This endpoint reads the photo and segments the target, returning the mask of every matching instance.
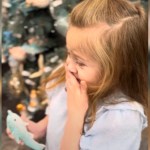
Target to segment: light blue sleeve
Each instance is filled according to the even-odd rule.
[[[141,137],[141,132],[144,127],[146,123],[146,118],[143,113],[139,110],[133,109],[132,108],[128,109],[120,109],[116,108],[112,109],[111,108],[107,109],[103,109],[97,118],[92,128],[89,129],[85,134],[81,136],[80,143],[80,150],[138,150],[140,145]]]
[[[50,108],[49,108],[50,106],[50,102],[54,94],[56,89],[55,88],[50,90],[48,89],[46,91],[46,92],[48,100],[48,106],[46,108],[45,114],[48,115]],[[55,81],[51,81],[46,84],[46,88],[48,88],[51,84]]]
[[[63,86],[65,89],[65,85],[66,84],[62,83],[52,89],[48,90],[46,90],[46,92],[48,100],[48,106],[46,108],[45,114],[48,115],[49,114],[51,99],[52,101],[57,94],[58,96],[58,94]],[[46,88],[47,88],[52,84],[54,83],[54,80],[50,81],[48,84],[47,82]]]

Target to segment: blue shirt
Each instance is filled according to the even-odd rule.
[[[101,105],[98,109],[96,115],[96,119],[92,127],[89,129],[87,124],[84,125],[84,129],[85,133],[81,136],[79,145],[81,150],[138,150],[140,146],[141,138],[141,133],[143,129],[147,126],[147,119],[145,115],[144,116],[144,111],[142,105],[135,101],[131,102],[128,101],[128,97],[121,92],[117,92],[106,98],[109,100],[122,101],[124,102],[111,105]],[[47,129],[46,146],[46,150],[60,150],[60,145],[63,134],[67,116],[67,108],[66,104],[67,94],[64,88],[64,83],[59,86],[52,91],[47,92],[49,99],[49,105],[46,110],[46,114],[48,115],[49,119]]]

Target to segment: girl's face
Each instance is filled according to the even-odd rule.
[[[98,84],[98,83],[100,79],[100,65],[95,61],[89,57],[86,53],[86,50],[85,53],[84,53],[79,50],[78,51],[79,46],[84,40],[84,43],[86,39],[89,35],[94,33],[91,33],[90,29],[84,29],[84,30],[74,27],[70,27],[67,34],[66,42],[67,44],[68,54],[66,62],[66,71],[68,71],[72,73],[76,78],[79,82],[82,81],[87,81],[85,82],[89,85],[94,85]],[[87,31],[88,30],[90,31]],[[92,39],[92,36],[91,37]]]

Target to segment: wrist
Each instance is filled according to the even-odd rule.
[[[84,119],[85,115],[86,115],[87,109],[85,110],[79,110],[81,111],[77,110],[74,110],[68,109],[68,117],[70,118],[74,118],[75,120],[75,118],[83,120],[81,119]]]
[[[81,134],[82,132],[84,121],[84,116],[70,115],[69,114],[67,120],[66,124],[70,126],[73,126],[71,127],[75,129],[73,130],[75,130]]]
[[[32,133],[33,133],[34,137],[34,139],[38,140],[39,139],[43,138],[44,137],[46,133],[47,125],[48,120],[46,116],[45,118],[36,123],[32,121],[29,122],[28,130]]]
[[[38,127],[41,128],[41,131],[44,135],[46,133],[48,121],[48,117],[46,115],[46,117],[39,121],[37,124]]]

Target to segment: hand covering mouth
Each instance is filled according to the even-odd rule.
[[[81,80],[74,75],[73,75],[76,79],[79,84],[80,84],[80,82]],[[65,86],[65,91],[67,91],[67,88]]]
[[[76,79],[79,84],[81,80],[77,77],[76,78],[76,74],[75,76],[72,72],[72,74]]]

